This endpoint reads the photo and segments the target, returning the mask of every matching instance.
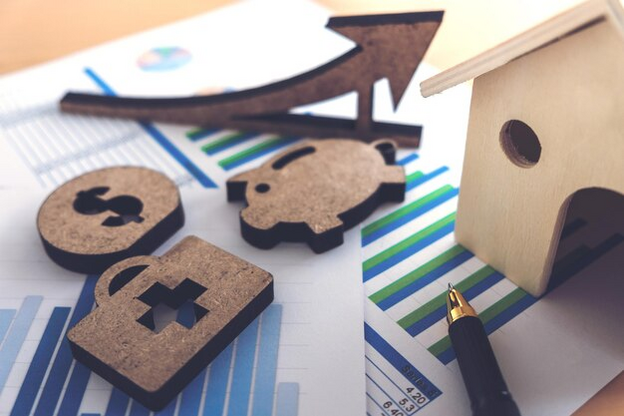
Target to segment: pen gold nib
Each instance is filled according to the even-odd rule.
[[[461,317],[470,316],[478,317],[476,312],[459,291],[450,283],[448,283],[448,293],[446,301],[447,305],[447,316],[446,318],[449,325]]]

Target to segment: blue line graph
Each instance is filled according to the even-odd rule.
[[[158,129],[152,123],[143,122],[139,122],[142,128],[165,150],[203,186],[207,188],[217,188],[216,183],[211,179],[195,164],[183,153]],[[85,68],[84,72],[106,95],[116,96],[115,90],[90,68]]]

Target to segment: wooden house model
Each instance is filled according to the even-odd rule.
[[[474,79],[470,116],[456,227],[456,239],[463,245],[533,295],[538,296],[546,291],[568,206],[577,191],[595,188],[624,193],[624,10],[618,0],[592,0],[581,4],[478,56],[421,83],[422,95],[429,96],[468,80]]]

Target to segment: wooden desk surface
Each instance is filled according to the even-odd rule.
[[[0,74],[17,70],[143,30],[201,13],[232,2],[231,0],[67,0],[60,2],[41,0],[5,0],[0,3],[0,15],[3,19],[0,28]],[[389,12],[446,9],[444,22],[426,57],[427,62],[444,69],[461,62],[498,43],[529,28],[548,17],[582,0],[421,0],[417,2],[410,0],[316,0],[338,14],[368,14],[376,12]],[[622,373],[573,416],[624,416],[624,373]]]

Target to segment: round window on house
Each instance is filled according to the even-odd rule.
[[[535,165],[540,159],[542,148],[538,137],[534,131],[525,123],[519,120],[509,120],[503,126],[500,135],[500,142],[503,150],[512,163],[520,167],[529,168]]]

